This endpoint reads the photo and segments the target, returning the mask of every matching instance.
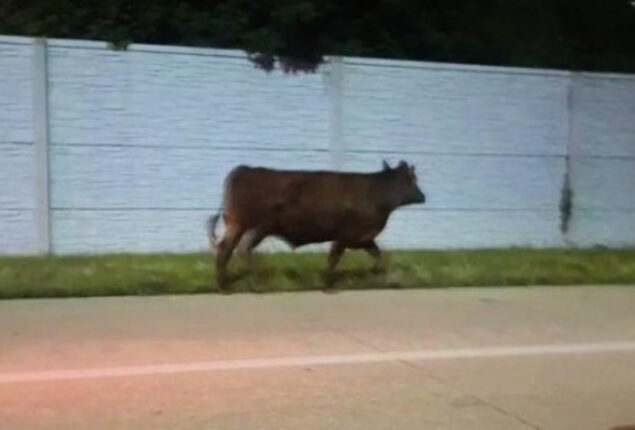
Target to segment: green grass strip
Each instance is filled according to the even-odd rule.
[[[386,271],[376,275],[368,271],[373,261],[363,252],[347,252],[339,266],[337,287],[341,289],[414,288],[461,286],[569,285],[588,284],[635,284],[635,250],[496,249],[491,250],[439,251],[398,251],[386,253]],[[69,297],[209,293],[217,291],[210,254],[142,254],[118,255],[41,257],[0,257],[0,298]],[[230,263],[233,290],[237,292],[271,292],[323,289],[326,255],[317,253],[257,254],[253,267],[249,268],[239,254]]]

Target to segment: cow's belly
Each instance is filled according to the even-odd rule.
[[[376,235],[380,233],[384,226],[386,219],[378,215],[352,210],[323,211],[317,210],[310,214],[302,213],[298,211],[289,210],[279,215],[274,233],[294,246],[299,246],[314,243],[337,241],[350,244],[355,244],[374,239]]]
[[[305,219],[301,222],[287,223],[280,225],[275,229],[274,234],[280,237],[294,246],[300,246],[312,243],[316,243],[332,241],[337,239],[339,235],[337,229],[330,228],[324,224],[323,220],[311,219]]]

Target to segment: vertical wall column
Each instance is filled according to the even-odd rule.
[[[569,74],[567,81],[567,136],[565,162],[565,171],[560,199],[560,230],[562,234],[562,239],[565,246],[569,246],[573,244],[569,232],[573,215],[573,196],[574,192],[573,187],[574,182],[572,177],[573,173],[573,161],[572,157],[575,156],[576,137],[575,130],[574,94],[573,75]]]
[[[343,148],[344,150],[343,133],[343,86],[344,82],[343,57],[329,57],[329,94],[331,106],[330,107],[330,143],[331,165],[335,170],[342,170],[344,158]]]
[[[50,181],[49,140],[48,81],[47,52],[47,43],[44,38],[34,39],[33,46],[32,68],[33,114],[33,134],[35,149],[36,164],[35,217],[39,253],[46,254],[52,252],[50,209]]]

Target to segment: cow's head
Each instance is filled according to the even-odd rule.
[[[417,184],[417,178],[414,165],[408,165],[403,159],[394,169],[390,167],[386,161],[383,161],[383,168],[385,172],[391,172],[394,176],[396,189],[399,199],[399,205],[405,205],[421,203],[425,203],[425,196]]]

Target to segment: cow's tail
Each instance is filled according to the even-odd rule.
[[[207,230],[209,242],[210,251],[214,253],[217,248],[218,243],[218,239],[216,235],[216,229],[217,225],[222,213],[222,211],[214,215],[209,218],[207,222]]]
[[[233,177],[237,168],[234,168],[228,175],[225,179],[224,184],[224,190],[223,202],[220,210],[216,214],[211,216],[207,221],[207,233],[209,241],[210,250],[213,254],[217,250],[218,246],[218,239],[216,235],[216,228],[219,220],[224,213],[227,206],[228,191],[228,187],[232,177]]]

